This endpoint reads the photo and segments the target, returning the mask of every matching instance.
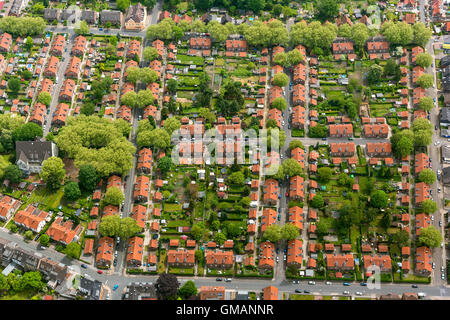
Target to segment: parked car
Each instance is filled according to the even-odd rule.
[[[310,292],[309,290],[304,290],[303,292],[307,294],[311,293]]]
[[[418,288],[418,285],[417,284],[413,284],[412,287],[413,288]]]
[[[351,284],[347,282],[344,282],[343,285],[346,286],[350,286]]]
[[[289,196],[289,192],[287,191],[286,193],[286,197],[288,197]]]
[[[362,296],[362,292],[355,292],[356,295],[361,296]]]
[[[362,286],[367,286],[367,283],[363,282],[359,284]]]
[[[311,285],[315,285],[315,281],[309,281],[308,284]]]
[[[445,267],[443,266],[441,266],[441,272],[443,273],[445,271]]]
[[[227,278],[226,277],[225,282],[230,282],[233,280],[231,278]]]
[[[333,284],[329,281],[328,281],[324,284],[328,285],[332,285]]]
[[[441,275],[441,279],[444,280],[445,280],[445,275],[443,272]]]
[[[114,284],[113,291],[117,290],[118,286],[117,283],[115,286]]]
[[[349,295],[351,293],[348,291],[343,291],[344,296],[345,295]]]
[[[295,289],[295,292],[298,293],[302,293],[302,290],[298,289]]]
[[[81,264],[81,267],[85,269],[87,269],[87,265],[85,264]]]
[[[279,261],[279,257],[277,255],[276,260],[277,264]]]
[[[103,274],[103,271],[101,270],[97,270],[98,275],[99,274]]]
[[[216,278],[216,281],[222,281],[222,278]]]

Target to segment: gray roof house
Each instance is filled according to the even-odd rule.
[[[21,171],[26,175],[28,175],[31,173],[40,173],[42,168],[42,163],[47,159],[53,156],[58,156],[58,150],[57,146],[53,142],[47,141],[36,140],[34,141],[16,141],[16,163]]]
[[[63,22],[67,20],[68,22],[75,23],[76,11],[72,9],[66,9],[61,11],[59,19],[60,22]]]
[[[95,11],[90,10],[86,10],[81,12],[81,19],[82,21],[86,21],[89,24],[93,25],[97,24],[98,18],[98,13]]]
[[[445,163],[450,164],[450,145],[442,145],[441,149],[442,151],[442,161]]]
[[[114,10],[106,10],[100,12],[100,22],[101,24],[110,23],[113,25],[121,25],[122,21],[122,12]]]
[[[137,5],[130,6],[130,7],[127,12],[125,19],[125,23],[130,20],[132,20],[136,23],[140,23],[144,22],[146,15],[146,7],[145,7],[140,3],[135,4]]]
[[[445,108],[441,108],[440,113],[440,118],[439,123],[440,121],[440,126],[443,126],[448,127],[450,123],[450,108],[446,107]]]
[[[445,167],[444,169],[443,167],[442,174],[442,180],[443,184],[448,186],[449,184],[450,186],[450,167]]]
[[[44,11],[44,19],[51,22],[55,20],[58,20],[59,18],[60,13],[60,9],[50,8],[46,8]]]
[[[102,282],[101,282],[97,280],[91,280],[87,278],[83,277],[81,277],[78,289],[81,292],[86,295],[88,300],[101,300],[103,293],[103,289]]]

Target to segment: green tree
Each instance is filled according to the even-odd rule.
[[[51,95],[47,92],[46,91],[42,91],[39,95],[38,98],[38,102],[39,102],[47,106],[48,107],[51,103],[52,99]]]
[[[421,22],[415,22],[413,26],[412,25],[413,33],[413,42],[423,47],[424,48],[431,38],[432,34],[432,32],[430,28],[425,26],[425,24]]]
[[[330,20],[333,21],[335,17],[339,14],[339,6],[337,2],[333,0],[318,0],[316,6],[315,5],[316,12],[316,16],[319,20],[324,21]]]
[[[84,190],[91,192],[96,188],[99,178],[96,170],[94,166],[87,164],[89,165],[82,165],[79,170],[78,176],[79,186]]]
[[[178,84],[176,80],[174,79],[169,79],[167,82],[167,88],[169,92],[174,93],[177,91]]]
[[[222,232],[217,232],[214,237],[214,241],[220,246],[223,245],[227,238]]]
[[[287,106],[287,102],[284,97],[278,97],[274,99],[270,107],[271,108],[275,108],[281,111],[285,110]]]
[[[8,81],[8,89],[12,91],[15,95],[16,94],[19,92],[21,85],[20,79],[14,76],[12,77],[10,77]]]
[[[235,172],[229,175],[228,180],[228,181],[230,184],[241,185],[244,183],[245,178],[244,174],[240,171],[236,172]]]
[[[419,101],[418,108],[425,111],[431,111],[434,107],[434,102],[432,97],[426,96],[424,97],[422,97]]]
[[[10,164],[12,165],[8,165],[4,170],[3,179],[8,180],[13,184],[16,184],[20,182],[22,178],[22,173],[18,166],[14,164]]]
[[[29,231],[26,231],[24,235],[26,239],[31,240],[33,237],[33,232],[31,230],[27,230]]]
[[[333,171],[331,168],[327,167],[322,167],[318,169],[318,177],[320,181],[327,182],[331,177],[333,173]]]
[[[66,173],[64,169],[64,165],[63,161],[59,158],[55,157],[50,157],[43,162],[42,166],[41,177],[46,183],[48,188],[54,190],[58,189],[61,185],[61,183]]]
[[[388,203],[388,198],[386,194],[383,190],[375,190],[370,196],[370,205],[375,208],[379,208],[382,209],[387,207]]]
[[[41,127],[35,123],[33,122],[28,122],[19,128],[15,130],[14,129],[13,136],[15,141],[31,141],[35,139],[37,137],[42,137],[43,135],[43,131]]]
[[[281,227],[281,235],[284,240],[288,241],[296,239],[299,235],[299,230],[294,224],[290,223],[288,223]]]
[[[88,35],[90,32],[90,28],[86,21],[82,20],[79,25],[79,27],[74,29],[74,31],[76,34],[83,35]],[[125,0],[128,1],[130,0]]]
[[[43,234],[39,237],[39,241],[42,246],[47,246],[50,240],[50,238],[47,234]]]
[[[81,192],[79,188],[78,183],[71,181],[66,184],[64,188],[64,195],[66,199],[70,201],[74,201],[81,197]]]
[[[286,159],[282,164],[282,169],[284,174],[290,177],[298,176],[298,175],[302,174],[303,170],[301,166],[296,160],[291,158],[292,159]]]
[[[397,244],[397,246],[401,247],[408,246],[409,242],[409,237],[410,239],[409,233],[405,230],[401,230],[392,235],[392,239],[391,237],[393,243]]]
[[[197,293],[198,291],[196,286],[195,285],[194,281],[188,279],[178,291],[178,295],[183,299],[188,299],[189,297],[197,295]]]
[[[408,155],[413,151],[414,147],[414,135],[412,131],[408,130],[403,130],[396,133],[391,137],[391,141],[392,147],[394,153],[398,158],[402,158]]]
[[[324,206],[324,202],[323,197],[319,194],[315,196],[314,197],[311,201],[311,207],[316,208],[322,208]]]
[[[113,186],[108,189],[107,190],[103,199],[103,203],[106,205],[111,204],[109,205],[119,206],[122,202],[124,200],[124,196],[121,190],[117,187]]]
[[[144,48],[143,53],[144,60],[149,61],[149,62],[154,60],[158,58],[158,52],[154,47],[148,46]]]
[[[272,81],[273,85],[281,87],[284,87],[288,85],[289,83],[289,77],[284,73],[280,72],[280,73],[275,74]]]
[[[388,60],[387,60],[386,64],[384,67],[384,74],[387,75],[394,75],[396,70],[398,66],[396,60],[394,59],[390,59]]]
[[[296,148],[299,148],[304,149],[304,147],[303,143],[299,140],[292,140],[289,144],[289,149],[292,150]]]
[[[158,298],[161,300],[172,300],[176,298],[176,295],[178,291],[179,285],[180,285],[175,275],[171,274],[163,273],[161,274],[160,274],[155,284],[156,292],[157,290]]]
[[[121,102],[122,104],[130,107],[134,107],[136,104],[137,100],[137,96],[136,92],[132,91],[130,91],[121,96]]]
[[[129,8],[131,4],[130,0],[117,0],[116,2],[116,6],[120,11],[124,12]]]
[[[75,242],[71,242],[66,246],[65,251],[66,255],[70,258],[74,258],[75,259],[79,258],[79,257],[81,253],[81,246],[77,243]]]
[[[425,169],[421,171],[418,176],[420,182],[424,182],[429,185],[433,184],[436,180],[436,176],[432,169]]]
[[[225,42],[228,37],[229,33],[229,32],[228,28],[224,25],[217,21],[211,21],[207,26],[208,31],[210,34],[213,41],[221,43]]]
[[[168,173],[170,170],[172,166],[172,162],[171,157],[165,156],[159,159],[158,158],[157,165],[158,169],[164,174]]]
[[[433,60],[430,54],[423,52],[424,53],[419,53],[416,58],[416,64],[424,68],[428,68],[432,64],[432,60]]]
[[[193,224],[190,233],[193,238],[194,239],[198,241],[204,237],[206,235],[207,231],[205,226],[203,222]]]
[[[433,201],[429,199],[425,199],[421,204],[422,211],[428,214],[432,214],[436,212],[438,208],[436,202]]]
[[[318,221],[317,223],[316,221],[316,234],[319,236],[317,237],[324,238],[322,237],[328,234],[328,227],[326,223],[322,221]]]
[[[405,46],[412,42],[413,38],[413,31],[412,26],[404,22],[399,22],[395,23],[391,23],[383,27],[381,30],[382,33],[391,44]]]
[[[293,49],[287,53],[287,57],[286,58],[289,65],[296,65],[304,61],[304,58],[301,52],[297,49]]]
[[[137,95],[136,98],[136,103],[139,108],[144,108],[154,103],[155,99],[151,90],[147,89],[145,90],[140,90]]]
[[[421,87],[425,89],[430,88],[433,86],[434,82],[433,75],[429,74],[423,74],[417,78],[416,83]]]
[[[164,128],[169,134],[170,135],[175,131],[178,129],[180,129],[181,125],[180,121],[176,118],[175,117],[171,117],[164,121]]]
[[[110,215],[112,216],[107,216],[102,218],[100,223],[99,226],[99,231],[102,236],[105,236],[114,237],[118,235],[120,231],[120,223],[121,221],[120,216],[116,215]]]
[[[276,243],[282,239],[281,228],[278,224],[273,224],[268,226],[267,226],[263,234],[263,239],[264,241],[267,240],[273,243]]]
[[[371,84],[375,84],[379,82],[381,78],[383,72],[383,68],[380,66],[376,64],[374,64],[370,66],[367,74],[367,79],[370,85]]]
[[[170,136],[165,129],[157,128],[150,131],[144,131],[138,134],[136,141],[139,147],[154,147],[160,149],[165,149],[170,147]]]
[[[429,227],[421,229],[420,234],[418,238],[418,242],[422,245],[433,248],[435,248],[439,247],[442,241],[442,236],[439,230],[434,227],[434,226],[430,225]]]

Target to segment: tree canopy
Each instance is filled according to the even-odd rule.
[[[75,159],[75,166],[80,167],[84,165],[92,165],[100,176],[108,176],[113,173],[124,174],[128,172],[132,167],[133,155],[136,150],[134,146],[124,137],[122,128],[123,122],[121,123],[104,118],[100,118],[95,116],[88,116],[80,115],[75,118],[69,117],[65,126],[61,128],[58,134],[54,139],[59,148],[70,158]]]
[[[439,247],[442,241],[442,236],[439,230],[434,227],[434,226],[430,225],[429,227],[421,229],[420,232],[418,239],[419,244],[421,244],[428,247],[435,248]]]
[[[61,185],[63,179],[66,173],[64,169],[64,165],[63,161],[59,158],[55,157],[50,157],[43,162],[42,166],[41,177],[46,183],[48,188],[54,190],[58,189]]]

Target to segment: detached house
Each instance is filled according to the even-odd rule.
[[[78,224],[74,229],[74,223],[70,220],[64,221],[62,217],[57,217],[46,232],[47,235],[53,240],[61,243],[67,245],[74,241],[78,241],[79,236],[82,230],[81,224]]]
[[[31,173],[40,173],[41,171],[43,161],[53,156],[58,156],[58,150],[57,146],[53,142],[47,141],[42,141],[36,140],[34,141],[16,141],[16,163],[19,168],[23,173],[24,175],[28,175]]]
[[[126,31],[127,30],[143,30],[145,27],[145,23],[147,16],[147,12],[146,7],[141,4],[142,3],[138,3],[135,5],[130,6],[125,17],[125,22],[124,22]]]

